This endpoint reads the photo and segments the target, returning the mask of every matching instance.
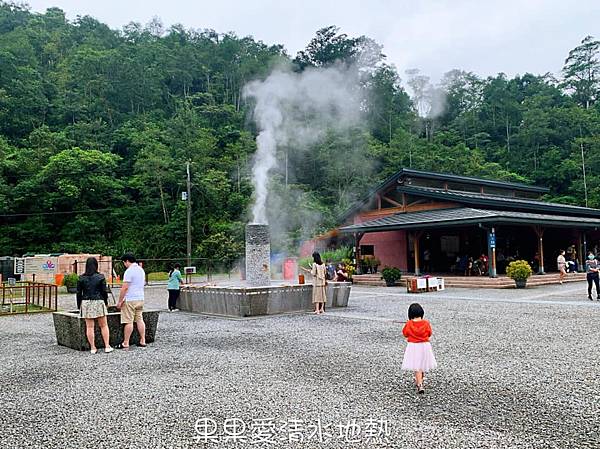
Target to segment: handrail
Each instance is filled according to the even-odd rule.
[[[15,305],[24,305],[24,313],[29,313],[31,305],[35,305],[43,309],[58,310],[58,286],[54,284],[30,281],[20,281],[13,284],[6,282],[0,283],[0,287],[2,299],[2,309],[6,307],[7,301],[10,305],[10,310],[9,314],[20,313],[13,311]],[[7,314],[2,310],[0,310],[0,314]]]

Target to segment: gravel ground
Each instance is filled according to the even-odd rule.
[[[521,290],[478,290],[456,289],[421,295],[407,295],[399,288],[354,288],[348,309],[332,310],[322,316],[301,314],[241,320],[202,317],[183,313],[161,313],[156,342],[145,349],[91,355],[56,346],[51,315],[0,317],[0,448],[195,448],[210,447],[357,448],[368,447],[427,448],[599,448],[599,359],[600,303],[587,301],[582,283]],[[426,378],[426,395],[416,395],[410,374],[399,371],[405,344],[400,334],[408,303],[419,300],[434,329],[433,347],[440,367]],[[162,287],[147,289],[147,306],[165,309],[166,295]],[[217,423],[221,435],[215,443],[203,443],[202,423]],[[235,442],[235,424],[246,426],[246,442]],[[61,296],[61,307],[70,308],[75,303],[71,296]],[[260,444],[260,438],[277,442]],[[380,443],[374,438],[386,433]]]

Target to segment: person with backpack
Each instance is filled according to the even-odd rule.
[[[336,272],[334,265],[330,262],[332,261],[328,259],[326,262],[326,279],[332,282],[335,278]]]

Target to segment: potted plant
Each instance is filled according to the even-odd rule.
[[[77,292],[77,288],[78,276],[76,273],[69,273],[64,276],[63,281],[63,285],[67,288],[67,292],[70,293],[75,293]]]
[[[378,269],[378,268],[380,264],[381,263],[379,259],[375,258],[373,258],[371,262],[373,273],[377,273]]]
[[[367,273],[373,274],[373,256],[365,256],[365,264],[367,269]]]
[[[342,262],[344,269],[348,275],[349,281],[353,280],[352,279],[353,274],[355,274],[356,270],[354,265],[350,259],[343,259]]]
[[[394,286],[397,281],[401,278],[401,273],[399,269],[394,267],[385,267],[382,271],[382,279],[385,280],[387,287]]]
[[[360,268],[362,274],[368,274],[370,271],[370,262],[368,257],[365,256],[359,260],[359,264]]]
[[[527,280],[533,273],[532,269],[528,262],[524,260],[515,260],[517,261],[510,262],[506,270],[507,276],[514,280],[517,288],[525,288],[526,286]]]

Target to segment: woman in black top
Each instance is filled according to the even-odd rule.
[[[77,285],[77,303],[81,316],[85,319],[86,325],[86,334],[90,347],[90,352],[94,355],[97,351],[95,343],[95,321],[97,318],[100,328],[106,353],[114,351],[109,342],[109,331],[106,314],[108,313],[106,305],[108,299],[107,284],[104,276],[98,272],[98,263],[95,258],[91,257],[86,260],[85,273],[79,277]]]

